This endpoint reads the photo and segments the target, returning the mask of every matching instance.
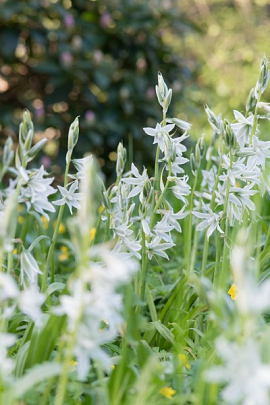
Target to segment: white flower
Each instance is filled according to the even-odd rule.
[[[16,342],[16,336],[12,334],[8,333],[0,333],[0,373],[1,377],[4,381],[8,381],[12,379],[11,374],[12,371],[14,366],[14,362],[12,358],[8,357],[8,348],[15,344]]]
[[[8,274],[4,273],[0,273],[0,301],[3,301],[8,299],[12,299],[16,298],[19,292],[17,285],[12,277]]]
[[[67,204],[69,208],[71,215],[72,213],[72,207],[75,207],[76,209],[80,209],[81,207],[78,201],[82,198],[83,194],[81,193],[75,193],[75,192],[78,188],[78,180],[76,180],[70,187],[68,191],[65,187],[58,186],[59,190],[62,195],[63,198],[59,200],[53,202],[53,204],[58,205],[60,205]]]
[[[165,250],[169,249],[176,245],[172,242],[164,243],[159,243],[161,242],[161,238],[157,236],[157,237],[150,242],[148,242],[146,241],[147,252],[148,254],[148,258],[151,260],[154,255],[160,256],[169,260],[169,258],[167,254],[166,255]]]
[[[210,170],[202,170],[202,179],[201,186],[203,187],[207,186],[208,188],[208,190],[212,190],[215,184],[217,174],[217,170],[216,166],[212,166]]]
[[[176,183],[176,185],[172,187],[172,191],[175,196],[179,199],[184,202],[185,206],[186,205],[188,204],[188,200],[185,197],[189,195],[191,191],[191,188],[187,182],[188,182],[188,176],[184,176],[181,178],[168,176],[168,180]]]
[[[45,300],[45,295],[39,292],[37,286],[33,285],[30,286],[30,287],[26,289],[21,292],[18,298],[18,304],[22,312],[28,315],[36,324],[40,324],[42,312],[40,307],[41,307]]]
[[[222,234],[224,234],[224,233],[220,227],[219,223],[222,216],[223,212],[218,213],[220,214],[215,214],[210,208],[206,207],[206,208],[208,212],[206,213],[201,213],[193,211],[193,214],[198,218],[203,219],[203,221],[197,226],[196,230],[199,231],[206,229],[207,229],[207,238],[209,241],[209,238],[216,229]]]
[[[264,171],[265,167],[265,162],[266,158],[270,158],[270,149],[269,151],[270,145],[270,141],[264,142],[265,141],[261,141],[255,136],[253,136],[252,142],[252,146],[245,148],[241,149],[242,154],[246,152],[252,155],[248,158],[249,164],[260,165]]]
[[[73,159],[72,162],[77,170],[77,173],[74,175],[69,174],[69,177],[76,180],[84,180],[86,175],[85,170],[85,168],[93,161],[93,157],[94,156],[90,155],[80,159]]]
[[[139,194],[139,198],[141,203],[143,200],[143,189],[145,184],[148,179],[147,171],[145,168],[141,176],[138,170],[134,164],[132,163],[131,167],[131,171],[134,177],[126,178],[122,178],[122,182],[135,186],[131,191],[128,196],[128,198],[134,197],[135,196]]]
[[[35,210],[42,215],[49,221],[49,215],[44,211],[55,212],[55,210],[52,204],[48,201],[48,197],[57,191],[50,185],[54,179],[53,177],[48,178],[44,178],[48,173],[44,169],[43,164],[39,170],[32,172],[21,169],[23,168],[18,169],[21,176],[21,186],[20,190],[19,203],[24,202],[29,210],[32,205]]]
[[[27,250],[23,248],[23,249],[20,256],[21,272],[21,276],[20,278],[21,284],[25,285],[24,279],[25,277],[26,276],[30,283],[36,283],[37,281],[37,275],[42,273],[35,259],[31,253]]]
[[[157,236],[165,241],[169,243],[173,243],[172,236],[171,238],[170,231],[174,229],[174,226],[173,226],[169,224],[165,214],[161,221],[157,222],[157,223],[153,229],[153,231],[152,229],[153,235]]]
[[[236,119],[239,123],[231,124],[231,126],[236,135],[238,143],[242,149],[249,141],[249,138],[251,131],[253,125],[254,117],[253,115],[249,115],[247,118],[242,115],[239,111],[235,110],[234,109],[234,114]]]
[[[170,124],[163,126],[161,126],[158,122],[155,129],[150,127],[144,128],[143,129],[145,132],[147,134],[154,137],[154,144],[158,143],[159,146],[161,151],[164,152],[166,144],[166,143],[170,137],[169,133],[172,131],[175,126],[175,124]]]
[[[222,398],[227,404],[234,405],[262,405],[269,405],[270,373],[270,365],[262,363],[260,349],[255,341],[251,340],[247,341],[244,345],[240,345],[235,342],[229,342],[223,338],[219,338],[216,342],[217,352],[224,365],[213,367],[205,373],[206,380],[216,383],[225,383],[225,388],[222,388],[221,393]]]
[[[178,232],[182,232],[182,230],[178,220],[185,218],[189,213],[188,211],[184,212],[185,206],[178,212],[176,213],[175,214],[171,206],[170,205],[168,210],[164,209],[159,209],[157,212],[157,213],[164,214],[164,216],[166,223],[170,225]]]
[[[187,150],[186,146],[182,144],[183,141],[189,137],[189,134],[188,136],[186,131],[182,136],[174,138],[171,138],[171,142],[174,146],[176,151],[176,155],[180,156]]]

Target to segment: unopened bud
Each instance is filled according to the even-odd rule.
[[[126,149],[124,148],[122,143],[120,142],[117,149],[117,159],[116,168],[117,178],[121,177],[122,174],[124,170],[126,161]]]
[[[34,127],[31,118],[30,112],[26,109],[23,114],[23,120],[19,128],[19,151],[21,159],[23,159],[25,152],[25,151],[29,150],[32,144],[33,137],[34,133]]]
[[[255,94],[255,90],[256,89],[252,88],[249,94],[246,104],[246,111],[247,113],[252,112],[250,113],[254,114],[256,106],[257,100]]]
[[[256,84],[255,91],[255,95],[258,100],[259,93],[262,94],[265,90],[267,86],[269,79],[269,70],[268,61],[266,57],[264,56],[261,62],[259,76],[258,80]]]
[[[195,157],[193,153],[191,153],[190,158],[190,165],[192,173],[195,174],[196,170],[197,172],[198,165],[196,161]]]
[[[79,134],[79,117],[76,117],[72,124],[70,126],[68,136],[68,150],[72,152],[72,151],[77,143]]]
[[[3,151],[3,165],[7,167],[9,167],[10,164],[13,159],[14,155],[13,146],[13,142],[11,137],[8,137],[5,143],[5,145]]]
[[[212,110],[211,111],[207,105],[205,108],[205,109],[208,119],[209,122],[213,130],[217,133],[221,135],[222,129],[222,119],[221,121],[220,117],[217,117]]]
[[[236,148],[236,137],[232,128],[228,120],[226,118],[224,121],[224,135],[223,137],[225,145],[229,148],[234,149]]]
[[[47,138],[43,138],[32,147],[27,153],[27,162],[29,162],[33,159],[34,159],[36,155],[40,152],[47,141]]]

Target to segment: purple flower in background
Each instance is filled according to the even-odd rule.
[[[61,60],[64,65],[71,65],[73,61],[73,57],[71,53],[68,51],[64,51],[61,55]]]
[[[94,122],[96,117],[95,118],[95,113],[92,111],[91,110],[87,110],[85,113],[85,119],[88,123],[92,123]]]
[[[52,163],[52,162],[49,156],[45,155],[41,157],[40,162],[44,167],[46,169],[50,168],[50,167]]]
[[[102,15],[100,21],[101,26],[104,28],[108,28],[112,22],[112,18],[110,13],[106,12],[103,14]]]
[[[71,28],[75,25],[75,21],[73,15],[71,14],[66,14],[64,18],[64,22],[66,26],[66,27]]]

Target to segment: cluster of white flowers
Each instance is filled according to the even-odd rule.
[[[259,91],[252,90],[247,103],[245,116],[238,111],[233,111],[237,122],[230,124],[227,119],[222,120],[220,116],[218,118],[207,106],[206,111],[209,122],[214,132],[213,139],[220,138],[219,158],[210,155],[212,162],[211,170],[207,171],[203,170],[203,181],[201,185],[201,191],[195,194],[201,199],[195,202],[195,206],[204,208],[203,214],[194,211],[194,215],[205,220],[196,227],[198,231],[207,229],[208,238],[216,228],[222,234],[224,233],[220,223],[224,217],[228,218],[230,226],[242,222],[245,212],[251,220],[255,217],[255,205],[251,198],[258,192],[270,192],[268,176],[266,174],[266,168],[269,164],[270,154],[270,143],[259,139],[259,119],[264,117],[257,115],[256,105],[264,109],[264,104],[260,103],[260,98],[267,85],[269,77],[268,63],[267,59],[263,58],[260,71],[260,75],[256,87]]]
[[[107,191],[104,206],[107,215],[103,219],[109,221],[109,225],[118,241],[117,246],[117,251],[127,250],[130,254],[140,259],[142,246],[144,242],[149,260],[154,256],[160,256],[168,259],[167,250],[174,246],[172,231],[182,232],[179,221],[189,213],[184,209],[188,204],[187,196],[192,192],[188,182],[188,176],[184,174],[183,165],[189,161],[182,155],[187,149],[182,142],[188,137],[187,132],[191,125],[186,122],[176,118],[166,118],[166,113],[170,103],[172,90],[168,89],[160,72],[156,89],[158,100],[163,109],[163,119],[161,123],[157,123],[155,128],[144,128],[144,132],[154,138],[153,143],[157,145],[156,169],[154,178],[149,178],[147,171],[144,167],[141,175],[136,166],[132,163],[130,172],[124,173],[126,152],[121,143],[118,148],[117,165],[117,181],[114,187]],[[171,189],[173,194],[182,202],[182,209],[175,213],[172,207],[166,199],[165,193],[167,189]],[[178,126],[184,133],[179,137],[173,137]],[[140,231],[132,224],[141,223]],[[166,182],[163,181],[166,174]],[[161,170],[158,169],[161,164]],[[137,204],[137,195],[139,200]]]

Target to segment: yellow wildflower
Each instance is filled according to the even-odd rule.
[[[164,387],[158,392],[162,395],[168,399],[171,399],[176,393],[176,391],[170,387]]]
[[[18,252],[17,248],[14,248],[13,252],[14,254],[18,254]]]
[[[93,239],[95,238],[96,231],[96,228],[92,228],[90,231],[89,236],[89,240],[90,242],[94,240]]]
[[[60,250],[61,250],[61,252],[59,256],[59,260],[62,261],[63,261],[67,260],[69,256],[69,252],[68,247],[64,246],[62,246]]]
[[[59,233],[61,234],[65,233],[66,229],[65,225],[62,223],[60,223],[59,228]]]
[[[44,229],[47,230],[48,228],[49,221],[43,216],[41,216],[41,220],[43,224]]]
[[[190,362],[189,364],[188,357],[183,353],[182,353],[178,355],[178,357],[183,365],[188,369],[192,368],[191,367]]]
[[[19,224],[23,224],[24,222],[24,217],[20,215],[18,217],[18,222]]]
[[[232,300],[236,300],[237,298],[237,293],[238,289],[236,285],[237,284],[232,284],[229,290],[228,289],[228,294],[230,295]]]
[[[99,209],[98,207],[98,213],[101,213],[103,209],[103,205],[100,205]]]

